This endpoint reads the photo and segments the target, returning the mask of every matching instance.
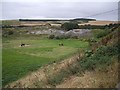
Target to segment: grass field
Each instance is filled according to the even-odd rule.
[[[20,37],[18,37],[14,39],[4,39],[3,37],[3,45],[2,54],[3,60],[2,58],[3,71],[2,76],[3,74],[3,86],[4,86],[9,83],[18,79],[28,74],[32,71],[34,71],[41,67],[42,66],[46,64],[49,64],[53,62],[54,61],[58,61],[68,57],[69,56],[74,54],[77,50],[81,48],[85,48],[88,47],[88,43],[86,42],[81,41],[76,39],[52,40],[45,38],[47,39],[39,39],[36,37],[32,39],[33,38],[21,37],[22,39],[19,39]],[[30,44],[29,45],[24,47],[20,47],[20,43]],[[63,43],[65,45],[63,46],[59,46],[59,43]]]

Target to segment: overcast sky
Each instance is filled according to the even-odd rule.
[[[71,0],[73,1],[67,0],[34,0],[3,0],[1,4],[2,4],[2,17],[0,17],[0,19],[10,19],[31,18],[64,18],[94,18],[100,20],[118,20],[118,10],[114,10],[116,9],[118,9],[118,0],[115,0],[113,3],[113,0],[99,0],[96,2],[93,0],[88,2],[88,0]],[[110,11],[113,10],[112,12],[102,14],[98,15],[94,15],[97,14],[102,13],[108,11]],[[92,17],[87,17],[90,16]]]

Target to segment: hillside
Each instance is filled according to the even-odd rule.
[[[86,70],[84,73],[76,75],[71,76],[67,79],[63,80],[65,81],[61,83],[62,84],[55,86],[58,88],[77,88],[75,87],[80,88],[112,88],[116,87],[119,82],[118,80],[118,76],[117,76],[119,73],[119,65],[118,58],[120,47],[119,48],[119,43],[117,41],[119,37],[118,35],[120,34],[120,27],[118,28],[117,29],[106,36],[105,35],[104,40],[107,39],[107,43],[105,44],[108,46],[104,46],[104,48],[108,48],[108,51],[104,50],[102,46],[101,50],[97,49],[92,56],[92,57],[90,56],[92,59],[91,59],[88,57],[87,57],[84,62],[84,58],[83,57],[83,61],[80,62],[84,63],[80,65],[82,65],[82,67],[86,68],[87,72]],[[115,50],[119,50],[117,51],[115,51],[111,48],[115,48],[117,45],[117,48]],[[98,55],[99,51],[103,51],[101,52],[99,58]],[[100,43],[97,47],[97,48],[101,46]],[[108,39],[108,37],[111,38],[109,37],[114,36],[110,39]],[[112,56],[106,56],[110,54]],[[96,56],[98,57],[93,57],[95,56]],[[100,42],[102,42],[101,40]],[[102,54],[103,52],[103,56]],[[90,61],[87,61],[88,60]],[[107,61],[104,61],[105,60]]]
[[[16,88],[20,87],[33,88],[77,88],[75,87],[84,88],[114,88],[118,83],[118,77],[116,76],[118,73],[118,65],[119,65],[117,57],[118,57],[119,53],[119,44],[117,41],[119,36],[118,36],[120,28],[120,27],[116,27],[109,29],[109,33],[107,33],[100,37],[100,39],[96,42],[91,41],[89,42],[93,44],[87,49],[88,50],[82,49],[70,57],[59,62],[55,62],[48,65],[46,65],[39,69],[19,79],[18,80],[8,84],[4,87],[12,87]]]

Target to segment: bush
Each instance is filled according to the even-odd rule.
[[[50,39],[54,39],[56,37],[54,35],[50,35],[49,38]]]
[[[87,55],[83,58],[82,59],[80,62],[80,65],[83,70],[92,70],[99,67],[105,66],[111,63],[112,57],[119,54],[119,48],[120,48],[119,44],[115,44],[112,46],[103,46],[99,48],[98,48],[96,53],[92,54],[91,51],[87,51],[85,52],[89,55]]]
[[[111,32],[109,29],[104,29],[106,30],[101,30],[101,32],[99,32],[96,36],[97,38],[101,38],[107,35]]]
[[[55,39],[62,39],[58,36],[56,36]]]
[[[7,37],[9,35],[13,35],[15,31],[14,31],[10,29],[2,29],[2,35],[3,37]]]
[[[14,33],[11,29],[9,32],[8,30],[8,35],[12,35]]]
[[[93,54],[92,50],[86,50],[85,53],[86,57],[88,57],[92,55]]]
[[[60,70],[62,71],[57,74],[50,77],[49,76],[48,82],[49,84],[54,86],[61,83],[62,82],[64,78],[69,76],[69,71],[62,69],[64,70]]]
[[[67,37],[63,35],[59,36],[51,35],[47,38],[52,39],[67,39]]]
[[[70,68],[64,69],[63,69],[58,73],[48,78],[48,83],[51,85],[56,86],[56,85],[61,83],[62,81],[63,83],[63,80],[71,75],[73,75],[79,72],[80,72],[80,67],[78,63],[70,66],[68,67]]]
[[[70,22],[68,23],[69,22],[62,24],[61,27],[62,28],[65,30],[68,30],[66,31],[79,28],[78,24],[76,23]]]
[[[77,39],[78,39],[78,36],[73,36],[70,38]]]

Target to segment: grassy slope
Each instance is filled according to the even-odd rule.
[[[102,76],[100,78],[103,78],[104,79],[104,81],[99,81],[100,79],[97,79],[98,81],[97,82],[99,82],[98,87],[114,87],[117,82],[117,80],[115,75],[116,72],[112,73],[110,76],[105,76],[110,73],[107,73],[107,71],[111,72],[113,70],[109,69],[109,70],[106,70],[106,67],[112,66],[113,62],[116,62],[118,65],[117,58],[119,54],[119,51],[120,51],[120,43],[119,43],[116,40],[119,37],[115,33],[112,34],[115,35],[114,38],[111,39],[111,40],[108,41],[107,46],[102,45],[102,46],[99,46],[99,48],[96,48],[96,52],[93,53],[89,52],[89,50],[87,50],[87,52],[86,51],[84,57],[80,60],[78,67],[76,66],[75,68],[74,65],[71,65],[71,67],[67,68],[67,70],[64,70],[62,71],[60,73],[52,78],[52,79],[50,79],[50,83],[51,85],[54,85],[54,86],[59,84],[62,83],[65,78],[69,77],[71,75],[71,72],[72,72],[72,75],[77,74],[77,73],[82,73],[82,72],[91,72],[91,71],[94,71],[96,68],[97,70],[104,71],[105,70],[105,72],[102,72],[102,73],[104,73],[105,75],[103,75],[103,77]],[[72,82],[68,79],[68,83],[65,84],[63,84],[67,86],[71,85]],[[112,77],[112,79],[108,79],[109,77]],[[85,87],[86,85],[83,85],[82,87]],[[78,81],[75,83],[78,84]],[[94,87],[94,86],[90,86],[90,87]],[[87,55],[87,54],[90,54],[90,55]],[[73,69],[70,68],[73,67]],[[101,72],[98,73],[101,74]],[[83,81],[85,78],[83,78]],[[114,58],[116,58],[115,60]],[[89,76],[88,74],[87,76]],[[95,77],[97,77],[97,75]],[[112,74],[113,76],[111,76]],[[105,77],[106,79],[104,79]],[[107,80],[106,82],[105,80]],[[82,82],[80,81],[80,83]],[[103,84],[105,84],[104,86]],[[78,63],[76,64],[77,65]],[[92,82],[92,81],[89,81]],[[62,86],[59,86],[62,87]],[[81,65],[79,66],[79,65]],[[78,67],[80,67],[78,68]],[[90,79],[90,80],[92,80]],[[72,80],[72,81],[74,81]],[[110,82],[108,83],[108,82]],[[109,84],[107,85],[107,84]],[[117,32],[117,31],[116,31]],[[104,36],[103,36],[104,37]],[[114,61],[113,60],[114,60]],[[114,67],[113,67],[114,68]],[[115,70],[116,71],[116,70]],[[106,72],[106,73],[105,73]],[[107,74],[106,73],[107,73]],[[87,79],[88,80],[88,79]],[[115,79],[115,80],[114,80]],[[94,80],[93,80],[94,81]],[[74,82],[73,82],[74,83]],[[85,82],[86,83],[86,82]],[[88,83],[88,82],[87,82]],[[79,85],[78,85],[79,86]],[[100,85],[100,86],[99,85]],[[102,86],[101,85],[102,85]],[[81,87],[81,86],[80,86]]]
[[[59,40],[37,39],[37,41],[34,37],[34,39],[24,38],[22,36],[22,40],[16,39],[11,39],[9,40],[3,39],[3,73],[3,85],[9,84],[8,83],[16,80],[27,74],[32,71],[37,69],[43,65],[46,64],[53,62],[55,60],[60,60],[71,55],[76,52],[77,49],[80,48],[86,48],[88,44],[87,42],[84,42],[77,40],[70,39],[66,40]],[[21,42],[24,43],[31,45],[29,46],[23,47],[19,47],[19,46]],[[62,43],[65,45],[62,47],[61,47],[57,44]]]
[[[113,60],[112,61],[110,65],[105,67],[104,69],[97,69],[90,71],[85,71],[84,73],[76,75],[74,75],[68,78],[63,82],[55,87],[60,88],[113,88],[117,85],[118,81],[118,76],[117,78],[118,72],[118,63],[117,59],[119,58],[115,57],[111,59]]]

